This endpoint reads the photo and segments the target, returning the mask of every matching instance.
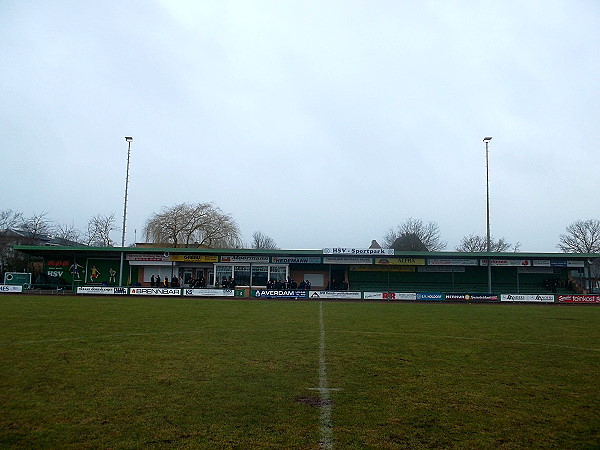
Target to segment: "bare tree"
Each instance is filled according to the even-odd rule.
[[[102,247],[113,247],[115,244],[111,237],[111,232],[118,230],[118,229],[115,223],[115,215],[113,214],[106,216],[99,214],[93,217],[89,220],[86,235],[86,241],[87,245]]]
[[[425,224],[419,219],[408,218],[404,223],[394,228],[390,228],[384,237],[384,247],[400,250],[427,251],[438,251],[442,250],[447,246],[446,242],[441,241],[441,237],[439,227],[435,222],[429,222]]]
[[[263,249],[274,250],[279,248],[275,242],[272,238],[262,233],[262,232],[257,231],[252,234],[253,240],[251,248],[256,249]]]
[[[54,224],[52,220],[48,218],[48,212],[42,211],[41,213],[37,213],[23,220],[19,227],[23,231],[29,234],[28,238],[33,242],[37,242],[40,237],[51,235],[54,230]]]
[[[22,224],[23,218],[22,213],[8,209],[6,210],[0,211],[0,277],[6,268],[11,266],[10,262],[14,259],[15,253],[12,249],[12,245],[14,244],[14,237],[12,234],[13,230]],[[4,281],[0,278],[0,283]]]
[[[472,234],[462,238],[460,244],[454,249],[459,252],[487,252],[487,237]],[[512,247],[512,251],[519,252],[520,244],[518,241],[514,246],[508,242],[503,238],[496,240],[492,237],[490,239],[490,252],[508,252]]]
[[[74,242],[80,242],[81,238],[81,232],[75,228],[73,224],[69,225],[57,225],[54,230],[55,238],[59,240],[63,244],[71,244]]]
[[[193,204],[184,203],[170,207],[166,207],[159,213],[153,214],[147,221],[144,228],[144,234],[147,241],[161,244],[191,246],[204,246],[214,248],[238,248],[241,244],[239,228],[233,218],[216,207],[211,203],[203,203]]]
[[[14,211],[10,209],[0,211],[0,233],[3,233],[10,229],[16,228],[23,223],[23,217],[22,213]]]
[[[590,219],[586,220],[577,220],[566,227],[566,234],[561,234],[557,246],[562,252],[583,253],[596,253],[600,252],[600,221],[595,219]]]

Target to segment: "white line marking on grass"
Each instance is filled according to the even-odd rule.
[[[325,330],[323,314],[323,302],[320,302],[319,311],[320,340],[319,351],[319,391],[321,395],[320,421],[321,425],[321,431],[320,448],[329,449],[333,449],[333,434],[331,418],[331,400],[329,394],[330,390],[328,386],[327,377],[327,370],[325,354]]]
[[[416,333],[378,332],[362,331],[330,330],[330,332],[339,333],[373,335],[383,335],[412,336],[419,335],[417,336],[436,338],[473,341],[487,342],[492,343],[512,344],[523,345],[540,346],[556,348],[562,348],[574,350],[590,351],[595,352],[600,352],[600,348],[595,348],[571,346],[560,344],[538,342],[514,341],[505,340],[474,337],[440,335]]]

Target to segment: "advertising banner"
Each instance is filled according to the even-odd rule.
[[[364,292],[363,295],[363,299],[366,300],[382,300],[383,298],[383,292]],[[387,293],[388,292],[384,293],[387,294]]]
[[[365,292],[362,297],[366,300],[398,300],[413,301],[417,299],[417,293],[385,292]]]
[[[417,293],[416,298],[418,300],[442,300],[444,299],[444,295],[440,293]]]
[[[60,278],[67,278],[71,272],[75,281],[79,281],[75,275],[79,275],[77,272],[78,268],[83,267],[76,264],[71,265],[70,260],[60,259],[50,259],[45,262],[45,271],[48,276]]]
[[[135,295],[143,295],[164,296],[181,296],[181,289],[177,288],[130,288],[130,294]]]
[[[308,298],[308,291],[304,290],[252,290],[252,297],[257,298]]]
[[[322,260],[320,257],[277,257],[275,256],[271,258],[273,263],[282,264],[320,264]]]
[[[101,285],[103,284],[115,286],[118,282],[118,270],[120,266],[118,259],[88,258],[86,264],[83,280],[83,284],[88,284]],[[128,274],[124,278],[123,283],[127,283]]]
[[[168,254],[126,254],[126,261],[144,261],[148,262],[152,261],[157,262],[169,262],[170,260]]]
[[[21,285],[0,285],[0,293],[19,293],[23,292],[23,286]]]
[[[425,264],[425,259],[415,258],[375,258],[375,264],[380,265],[403,265],[424,266]]]
[[[535,267],[551,267],[551,265],[550,260],[533,260],[531,264]]]
[[[501,294],[501,301],[506,302],[554,302],[555,298],[553,294]]]
[[[490,265],[493,266],[518,267],[521,266],[531,266],[531,260],[524,260],[502,259],[490,259]],[[488,266],[488,260],[486,259],[480,259],[480,266]]]
[[[114,287],[92,286],[82,286],[77,288],[77,294],[83,294],[106,295],[124,295],[128,293],[128,289],[124,287]]]
[[[309,297],[312,299],[361,299],[361,292],[345,291],[310,291]]]
[[[428,259],[426,264],[433,266],[477,266],[479,260],[475,259]]]
[[[445,301],[458,301],[475,302],[498,301],[499,299],[498,295],[494,294],[462,294],[450,293],[445,295]]]
[[[183,296],[191,296],[212,297],[234,297],[234,290],[230,289],[183,289]]]
[[[563,303],[600,303],[600,295],[557,295],[558,302]]]
[[[368,265],[373,264],[372,258],[361,258],[355,257],[357,258],[347,257],[323,257],[323,264],[347,264],[364,265]]]
[[[242,255],[243,256],[221,256],[220,258],[221,262],[240,263],[269,263],[269,256],[256,256],[250,255],[246,256]]]
[[[583,260],[533,260],[533,267],[559,267],[564,268],[568,267],[573,268],[582,268],[586,266]]]
[[[186,254],[185,255],[181,254],[180,254],[170,256],[170,261],[177,262],[205,262],[214,263],[218,262],[218,257],[214,256]]]
[[[393,249],[386,249],[382,248],[376,249],[366,248],[368,249],[360,248],[323,248],[322,250],[323,254],[330,255],[373,255],[371,256],[380,255],[394,255],[395,253]]]

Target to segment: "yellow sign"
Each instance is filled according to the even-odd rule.
[[[218,262],[218,256],[194,255],[170,255],[170,261],[185,262],[206,262],[213,263]]]
[[[400,265],[425,266],[425,259],[407,258],[375,258],[375,264],[382,265]]]

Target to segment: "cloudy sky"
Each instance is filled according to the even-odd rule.
[[[368,247],[372,238],[381,241],[387,230],[411,218],[437,222],[450,251],[469,233],[485,234],[486,208],[485,136],[493,136],[489,149],[491,220],[492,235],[521,243],[521,251],[557,251],[558,237],[574,219],[600,218],[597,201],[600,184],[598,154],[600,107],[600,3],[596,0],[535,1],[262,0],[108,0],[100,2],[4,0],[0,2],[0,145],[1,151],[0,210],[13,209],[29,216],[45,211],[53,220],[84,230],[91,216],[115,214],[121,224],[127,155],[125,136],[133,136],[128,205],[127,242],[141,241],[144,223],[151,214],[178,203],[212,202],[235,218],[247,242],[255,230],[271,236],[281,248]]]

